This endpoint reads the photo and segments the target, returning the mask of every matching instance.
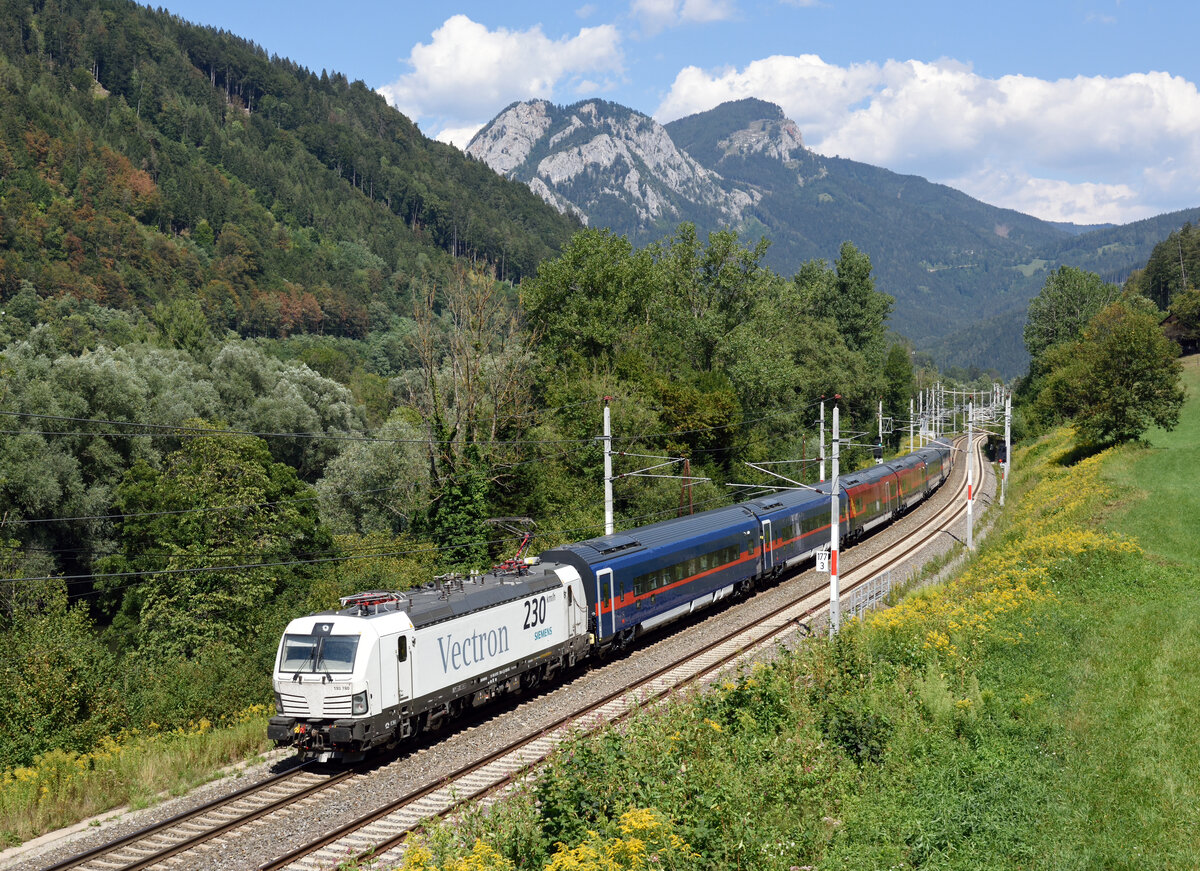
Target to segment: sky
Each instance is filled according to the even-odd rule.
[[[170,13],[234,33],[316,71],[338,71],[377,90],[430,136],[464,148],[473,134],[513,101],[541,98],[563,105],[590,98],[609,99],[666,122],[736,99],[755,97],[778,104],[799,127],[807,147],[821,154],[849,158],[949,185],[985,202],[1051,220],[1083,224],[1128,222],[1200,204],[1200,50],[1200,2],[1187,0],[1008,0],[1002,3],[817,0],[623,0],[619,2],[432,2],[209,0],[165,0]]]

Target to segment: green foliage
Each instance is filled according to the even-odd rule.
[[[1171,304],[1170,312],[1176,316],[1180,332],[1180,342],[1200,343],[1200,290],[1190,289],[1175,296]]]
[[[646,315],[646,306],[656,289],[656,275],[650,248],[635,252],[627,239],[603,230],[584,230],[575,235],[560,257],[543,261],[536,276],[522,284],[522,303],[532,329],[552,355],[577,363],[608,362],[610,366],[629,346]]]
[[[893,449],[898,448],[903,434],[901,422],[910,418],[909,402],[916,392],[914,378],[911,351],[906,345],[895,344],[890,348],[884,364],[883,373],[884,388],[883,399],[885,416],[892,416],[894,423],[894,430],[888,441]]]
[[[1152,425],[1171,430],[1178,421],[1184,395],[1179,383],[1181,369],[1176,357],[1179,349],[1162,334],[1155,316],[1132,312],[1117,303],[1099,312],[1084,331],[1083,340],[1072,347],[1071,359],[1054,372],[1051,388],[1065,393],[1080,437],[1093,445],[1136,440]]]
[[[484,521],[489,517],[488,481],[480,463],[479,451],[471,444],[460,458],[443,453],[440,486],[429,512],[426,530],[440,552],[440,561],[443,566],[461,571],[482,570],[488,566]]]
[[[115,659],[100,641],[85,604],[67,605],[65,584],[38,582],[37,597],[4,617],[4,643],[0,645],[0,705],[6,713],[0,720],[0,770],[30,763],[36,755],[51,750],[86,750],[123,723],[123,701],[114,678]]]
[[[267,626],[264,605],[304,574],[300,569],[285,567],[252,568],[256,564],[290,560],[299,556],[328,554],[333,541],[318,523],[315,494],[299,481],[293,469],[271,460],[266,444],[258,438],[198,434],[165,458],[161,472],[144,462],[135,463],[116,490],[113,505],[125,516],[119,527],[119,555],[101,561],[106,574],[157,571],[123,593],[122,612],[133,622],[121,644],[151,659],[192,658],[215,645],[245,652]],[[114,591],[123,585],[119,581],[101,585]],[[222,509],[196,511],[197,505]],[[191,427],[204,427],[201,421],[190,421]]]
[[[400,533],[410,529],[414,519],[427,509],[430,496],[429,467],[425,448],[420,442],[420,433],[410,420],[410,412],[398,409],[376,433],[372,440],[352,443],[326,466],[325,475],[314,485],[321,498],[322,516],[334,532],[345,533]]]
[[[1179,295],[1196,288],[1200,270],[1200,232],[1189,221],[1155,246],[1144,269],[1131,281],[1139,292],[1154,302],[1159,309],[1170,309]]]
[[[1051,276],[1041,294],[1032,301],[1024,339],[1034,359],[1028,376],[1017,386],[1022,425],[1042,426],[1073,419],[1083,441],[1097,445],[1138,439],[1149,426],[1172,427],[1177,420],[1183,396],[1179,382],[1178,346],[1166,339],[1159,326],[1160,314],[1152,302],[1132,288],[1121,294],[1115,286],[1106,284],[1096,275],[1063,266]]]
[[[1063,266],[1050,275],[1038,296],[1030,302],[1023,339],[1031,357],[1036,361],[1052,347],[1077,340],[1090,320],[1119,297],[1120,291],[1116,286],[1103,282],[1099,276],[1073,267]]]
[[[830,320],[835,324],[850,350],[862,352],[870,359],[881,357],[886,322],[894,304],[893,297],[875,292],[870,258],[847,241],[841,247],[833,276],[822,276],[822,280],[813,281],[806,289],[810,296],[815,316]]]
[[[657,252],[659,288],[647,305],[647,313],[654,324],[660,359],[673,352],[695,372],[713,371],[725,341],[735,328],[749,318],[759,297],[777,279],[761,264],[769,245],[763,239],[752,248],[743,248],[732,231],[713,232],[703,244],[693,225],[685,223]],[[670,339],[661,347],[663,334]]]

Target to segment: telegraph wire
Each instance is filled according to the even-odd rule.
[[[147,578],[155,576],[222,572],[323,564],[363,559],[395,558],[417,554],[435,554],[507,542],[520,542],[518,536],[506,536],[498,539],[479,540],[462,544],[437,546],[423,545],[403,550],[375,552],[363,551],[302,559],[165,569],[150,569],[124,572],[65,575],[50,575],[21,578],[0,578],[0,584],[20,584],[29,582],[82,581],[127,578]],[[539,537],[570,538],[580,533],[602,529],[604,524],[601,520],[578,527],[539,533]],[[634,523],[674,512],[678,508],[664,508],[644,515],[623,518],[623,522]],[[215,554],[161,554],[166,557],[206,556],[212,558]],[[105,556],[123,557],[128,555],[116,553]],[[701,503],[723,499],[723,495]]]
[[[65,576],[53,575],[36,578],[0,578],[0,582],[13,584],[27,581],[88,580],[111,577],[140,577],[191,572],[229,571],[242,569],[278,567],[404,555],[421,552],[437,552],[498,543],[490,539],[466,544],[440,547],[423,546],[415,550],[372,554],[345,554],[277,562],[118,573],[98,573]],[[11,525],[94,520],[110,520],[234,510],[322,500],[322,494],[292,500],[154,512],[5,521]],[[778,412],[728,424],[675,432],[618,437],[613,440],[637,441],[718,431],[805,411],[825,400],[821,399]],[[0,415],[64,420],[70,422],[99,423],[159,428],[174,431],[182,428],[164,425],[0,411]],[[212,430],[195,427],[183,427],[198,435],[229,435],[286,436],[298,434],[269,434],[230,430]],[[542,440],[497,442],[491,444],[567,444],[594,443],[597,439],[592,437],[585,439]],[[554,531],[543,535],[563,536],[602,528],[601,522],[575,529]],[[623,523],[633,523],[667,514],[677,509],[666,508],[645,515],[623,518]],[[118,553],[102,556],[140,557],[149,558],[178,556],[182,554]],[[528,460],[492,466],[487,471],[545,461],[550,458],[540,457]],[[343,491],[340,495],[387,492],[397,487],[358,491]],[[700,505],[716,502],[731,504],[729,497],[723,494],[704,501]],[[435,443],[430,439],[412,440],[377,439],[384,442]],[[57,553],[80,552],[82,548],[50,550],[39,549],[35,552]],[[719,453],[729,448],[696,449],[693,453]],[[105,435],[85,432],[76,433],[50,432],[55,435]],[[119,433],[114,435],[153,435],[146,433]],[[571,452],[565,449],[556,455],[561,458]],[[28,553],[32,548],[17,546]],[[208,554],[209,559],[221,556]],[[17,433],[33,432],[20,429]],[[311,437],[315,434],[300,434]]]

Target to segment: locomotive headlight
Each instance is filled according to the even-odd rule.
[[[283,704],[281,695],[278,691],[274,693],[275,702],[275,706],[277,714],[283,714],[284,712]]]
[[[368,705],[367,693],[365,690],[352,696],[352,705],[351,714],[358,715],[367,713]]]

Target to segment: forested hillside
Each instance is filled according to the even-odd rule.
[[[1105,281],[1117,284],[1132,283],[1133,288],[1165,310],[1180,291],[1195,284],[1195,276],[1200,276],[1200,258],[1193,224],[1200,220],[1200,208],[1165,214],[1126,225],[1092,230],[1051,246],[1036,259],[1021,267],[1028,276],[1021,293],[1032,297],[1049,277],[1048,271],[1056,263],[1095,273]],[[1017,294],[1007,310],[986,320],[971,324],[927,345],[938,361],[951,361],[960,366],[993,367],[1010,377],[1030,360],[1021,345],[1021,334],[1025,324],[1027,300]]]
[[[89,301],[117,309],[169,317],[172,304],[197,299],[210,327],[253,336],[308,332],[363,337],[371,330],[371,301],[405,311],[408,281],[425,275],[446,276],[453,255],[493,263],[501,279],[519,279],[562,245],[578,225],[547,208],[524,187],[507,183],[452,148],[431,141],[361,82],[302,68],[243,40],[120,0],[0,3],[0,173],[5,191],[0,243],[0,294],[11,299],[27,281],[42,299]]]

